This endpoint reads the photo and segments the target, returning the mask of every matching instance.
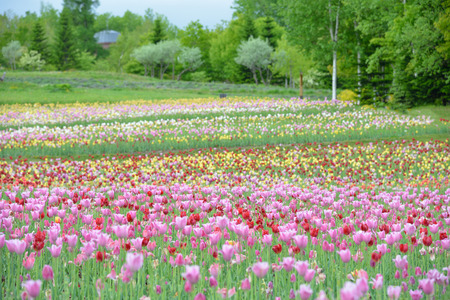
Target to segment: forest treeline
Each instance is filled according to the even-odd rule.
[[[337,91],[346,90],[339,97],[358,99],[362,104],[389,105],[396,107],[408,107],[426,104],[447,104],[450,93],[450,0],[234,0],[232,20],[219,22],[214,28],[207,28],[198,21],[193,21],[183,28],[177,28],[168,18],[149,9],[139,14],[127,11],[120,17],[109,13],[95,14],[100,0],[63,0],[63,8],[60,12],[50,5],[42,4],[39,12],[28,12],[20,17],[9,11],[0,16],[0,63],[4,68],[31,70],[96,70],[132,73],[167,79],[240,83],[271,84],[297,88],[301,72],[305,86],[311,88],[332,88],[334,98],[338,97]],[[110,29],[121,33],[118,40],[106,50],[96,43],[95,33]]]

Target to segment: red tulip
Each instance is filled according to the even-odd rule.
[[[431,245],[433,241],[432,242],[432,237],[430,236],[424,236],[423,240],[423,244],[426,246],[430,246]]]
[[[272,248],[273,251],[277,254],[281,253],[282,249],[282,245],[280,244],[276,245],[275,244]]]
[[[400,247],[399,245],[400,250],[402,253],[406,253],[408,250],[408,244],[400,244]]]

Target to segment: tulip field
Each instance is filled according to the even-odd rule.
[[[409,116],[385,109],[358,106],[351,102],[331,100],[271,99],[231,98],[119,102],[94,104],[2,105],[0,112],[0,299],[383,299],[450,299],[450,120],[425,116]]]

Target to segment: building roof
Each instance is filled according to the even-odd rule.
[[[94,38],[96,39],[98,44],[109,43],[114,43],[116,42],[118,37],[120,34],[121,33],[113,30],[103,30],[105,31],[101,31],[94,34]]]

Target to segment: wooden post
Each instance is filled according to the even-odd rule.
[[[299,86],[300,92],[299,90],[300,95],[300,99],[303,99],[303,74],[304,73],[300,72],[300,79]]]

